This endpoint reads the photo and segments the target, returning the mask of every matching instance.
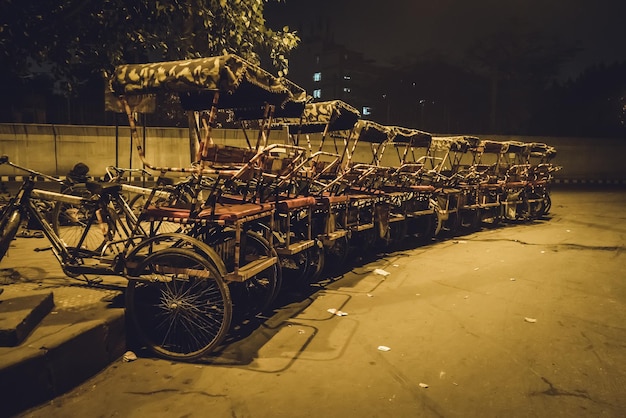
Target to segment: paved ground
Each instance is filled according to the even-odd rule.
[[[503,227],[392,254],[357,267],[335,280],[329,280],[307,299],[296,299],[282,306],[271,319],[241,330],[242,338],[236,339],[215,355],[198,364],[184,364],[143,357],[133,362],[115,361],[110,367],[69,393],[22,415],[26,417],[146,416],[225,417],[554,417],[623,417],[626,413],[626,260],[625,247],[626,225],[626,191],[568,192],[554,191],[552,219],[531,224]],[[329,308],[346,312],[346,316],[331,315]]]

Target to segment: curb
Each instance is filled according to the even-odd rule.
[[[622,186],[626,186],[626,180],[612,179],[563,179],[555,178],[553,180],[553,184],[560,185],[605,185]]]
[[[85,320],[84,315],[82,321],[74,318],[78,313],[61,311],[57,314],[45,319],[42,327],[49,327],[49,334],[3,356],[0,366],[0,392],[5,400],[0,408],[0,417],[9,417],[53,399],[84,382],[121,357],[126,350],[124,309],[119,308],[114,309],[104,309],[104,313],[96,315],[99,319]],[[57,331],[58,323],[70,321],[71,325]]]

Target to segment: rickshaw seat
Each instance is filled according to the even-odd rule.
[[[231,163],[239,164],[246,163],[256,155],[256,151],[249,149],[218,144],[212,144],[206,147],[207,156],[202,158],[205,161],[212,163]]]
[[[243,203],[237,203],[233,204],[217,204],[214,210],[210,208],[203,209],[193,218],[200,219],[210,218],[233,222],[248,216],[252,216],[266,211],[270,211],[274,208],[272,204]],[[150,206],[147,210],[147,215],[151,218],[167,218],[192,219],[191,213],[190,209],[184,209],[172,207],[162,207]]]
[[[411,185],[410,187],[409,185],[409,190],[419,192],[434,192],[435,188],[434,186],[430,185]]]
[[[492,190],[496,190],[502,187],[502,183],[498,182],[494,183],[486,182],[481,182],[483,183],[479,183],[479,188],[482,189]]]
[[[303,197],[291,198],[279,201],[277,204],[277,210],[281,212],[286,212],[292,209],[302,208],[302,207],[315,205],[316,200],[313,196]]]
[[[273,204],[265,203],[261,204],[255,203],[242,203],[240,204],[216,204],[214,211],[210,208],[202,210],[197,217],[201,219],[213,216],[215,218],[230,222],[234,222],[245,217],[256,215],[265,212],[273,210]]]
[[[338,204],[347,202],[349,200],[349,196],[345,195],[325,195],[319,198],[319,199],[321,203],[326,204],[332,205],[333,204]]]
[[[149,218],[157,219],[162,218],[167,218],[188,219],[190,216],[190,209],[171,207],[164,207],[166,206],[158,207],[151,204],[145,211]]]
[[[512,188],[522,188],[526,186],[527,186],[528,183],[524,181],[516,181],[512,182],[507,182],[505,183],[505,187]]]

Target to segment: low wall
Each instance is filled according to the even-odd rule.
[[[105,172],[105,168],[112,165],[127,168],[138,168],[143,167],[134,143],[131,150],[130,131],[129,127],[19,124],[0,124],[0,154],[8,155],[13,163],[52,175],[65,175],[78,161],[89,165],[91,176],[102,176]],[[188,167],[191,162],[188,130],[184,128],[147,128],[138,130],[148,163],[156,166],[179,167]],[[211,133],[215,142],[239,146],[247,146],[245,134],[242,130],[216,129]],[[0,175],[6,176],[19,175],[24,173],[5,165],[0,167]],[[258,131],[248,131],[247,134],[251,143],[256,143]],[[278,142],[287,136],[277,130],[272,141]]]
[[[52,175],[65,175],[78,161],[90,166],[92,176],[104,175],[106,165],[138,168],[142,166],[137,152],[130,144],[130,131],[127,127],[20,124],[0,124],[0,154],[8,155],[13,162]],[[557,156],[553,161],[564,168],[557,173],[557,180],[563,182],[626,182],[626,165],[622,162],[626,155],[626,139],[546,137],[479,136],[498,141],[514,140],[524,142],[543,142],[557,148]],[[186,167],[190,162],[189,137],[187,128],[148,128],[140,131],[147,159],[152,165]],[[216,129],[212,133],[215,142],[238,146],[247,146],[244,131]],[[371,153],[368,144],[359,144],[355,156],[355,161],[371,161]],[[273,131],[269,141],[283,143],[287,137],[284,131]],[[0,176],[24,175],[4,164],[0,169]],[[250,130],[247,134],[251,142],[256,142],[257,132]],[[325,150],[335,151],[329,140]]]

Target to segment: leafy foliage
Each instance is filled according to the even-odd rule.
[[[279,75],[286,75],[288,67],[287,53],[298,45],[299,37],[287,27],[275,30],[266,27],[263,15],[264,7],[269,0],[113,0],[98,1],[77,0],[3,0],[0,4],[0,56],[6,71],[23,77],[41,66],[53,74],[54,78],[68,81],[71,85],[88,78],[95,73],[110,73],[115,64],[184,59],[229,53],[235,53],[258,64],[262,54],[268,54]]]

